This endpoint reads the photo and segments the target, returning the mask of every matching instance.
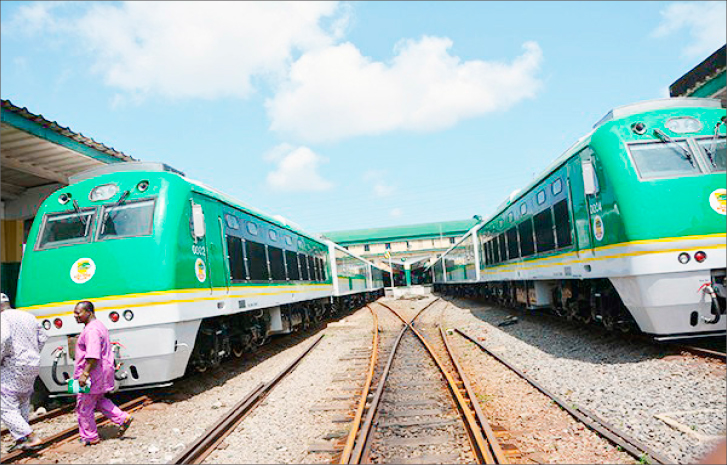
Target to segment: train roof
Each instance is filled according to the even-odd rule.
[[[513,192],[497,207],[494,213],[484,219],[484,223],[490,222],[511,205],[524,196],[551,173],[578,152],[590,139],[594,132],[606,123],[638,114],[652,111],[676,108],[721,108],[721,102],[717,99],[684,97],[686,98],[670,98],[649,100],[614,108],[610,111],[594,125],[593,129],[580,138],[567,149],[555,160],[551,163],[537,176],[523,188]]]
[[[329,239],[324,240],[333,245],[337,249],[342,252],[351,256],[366,263],[371,265],[371,266],[380,270],[384,270],[383,269],[367,259],[344,248],[338,244],[334,242]]]
[[[154,162],[139,162],[135,161],[102,166],[85,171],[69,177],[70,184],[74,184],[85,180],[104,175],[122,172],[146,172],[169,173],[178,176],[186,182],[198,188],[203,193],[230,205],[244,210],[264,220],[308,238],[325,246],[324,240],[305,231],[297,225],[282,217],[273,216],[263,212],[235,198],[199,181],[186,177],[184,173],[164,163]]]

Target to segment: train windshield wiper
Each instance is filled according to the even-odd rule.
[[[653,133],[661,142],[665,143],[669,143],[673,144],[672,147],[676,147],[680,150],[687,161],[689,161],[692,166],[694,165],[693,157],[689,150],[682,147],[679,143],[673,142],[671,138],[659,129],[654,129]]]
[[[125,190],[117,201],[110,207],[106,207],[109,212],[116,208],[120,206],[130,194],[130,190]],[[108,219],[107,221],[103,221],[102,226],[101,233],[103,233],[105,229],[106,223],[108,220],[112,225],[115,220],[117,215],[119,214],[120,210],[117,210],[115,214],[112,215],[111,213],[107,214]]]
[[[77,200],[73,199],[72,204],[75,211],[84,225],[84,228],[88,226],[87,220],[79,207]]]
[[[719,130],[721,125],[726,123],[724,121],[720,121],[715,127],[714,134],[711,140],[710,148],[708,149],[705,145],[703,148],[712,165],[717,169],[717,165],[714,160],[713,156],[716,152],[716,144],[719,138]]]

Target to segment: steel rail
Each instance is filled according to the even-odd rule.
[[[394,343],[386,365],[383,370],[375,393],[370,403],[365,420],[360,429],[360,433],[351,457],[348,463],[360,463],[365,450],[369,449],[370,434],[373,427],[374,419],[378,411],[378,407],[384,391],[386,382],[396,353],[403,337],[408,327],[405,323]]]
[[[559,397],[546,389],[529,376],[524,373],[501,357],[488,349],[480,342],[460,329],[454,329],[464,338],[472,342],[485,352],[507,367],[555,402],[572,416],[613,443],[619,446],[638,460],[643,460],[645,455],[651,459],[649,463],[669,464],[675,461],[653,450],[644,444],[618,430],[594,414],[576,406],[571,406]]]
[[[51,436],[41,439],[40,448],[34,451],[24,450],[16,450],[8,454],[4,454],[0,463],[10,463],[24,458],[33,456],[62,441],[79,437],[78,433],[79,429],[77,426],[62,431]],[[118,407],[125,411],[133,411],[141,408],[153,400],[149,397],[144,395],[125,403]],[[101,417],[97,417],[96,422],[98,426],[103,426],[109,424],[111,420]]]
[[[379,337],[378,318],[375,312],[366,304],[373,317],[373,330],[372,353],[370,361],[369,368],[356,412],[343,450],[341,456],[339,464],[348,464],[355,445],[357,436],[371,387],[378,355]]]
[[[495,463],[501,464],[505,464],[509,463],[502,449],[496,436],[482,410],[472,386],[451,346],[443,328],[440,326],[440,334],[448,353],[465,389],[470,400],[478,422],[488,441],[489,447],[486,451],[489,460]]]
[[[322,339],[324,335],[322,333],[305,351],[271,380],[264,384],[258,385],[230,410],[213,424],[192,443],[175,457],[171,463],[180,464],[197,464],[202,462],[244,419],[280,381],[296,367],[312,350]]]
[[[71,403],[49,411],[44,414],[35,417],[30,419],[28,423],[32,425],[39,422],[48,420],[62,415],[70,412],[74,410],[76,404]],[[0,431],[0,436],[4,436],[9,433],[8,428],[4,427]]]
[[[675,346],[681,350],[685,351],[704,357],[709,357],[718,359],[723,361],[727,361],[727,355],[726,353],[704,348],[694,346],[680,345]]]
[[[494,463],[494,461],[489,453],[489,446],[487,441],[483,435],[482,431],[459,389],[456,382],[425,338],[412,324],[422,311],[432,305],[437,300],[435,300],[418,312],[416,316],[407,325],[422,343],[441,372],[445,377],[450,391],[454,397],[458,408],[465,421],[465,425],[471,440],[471,444],[479,463]],[[384,304],[378,303],[393,312],[398,315],[396,311]]]

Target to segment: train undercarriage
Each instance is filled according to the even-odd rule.
[[[223,360],[232,356],[240,358],[264,345],[274,336],[307,330],[328,318],[338,316],[359,308],[383,296],[382,290],[307,301],[204,319],[201,323],[187,369],[202,372],[219,365]]]
[[[450,284],[438,283],[434,285],[434,291],[441,294],[469,298],[479,298],[508,308],[519,309],[541,309],[571,321],[576,321],[586,324],[596,324],[612,331],[628,332],[638,330],[637,324],[609,280],[604,278],[588,280],[554,280],[532,281],[532,280]]]

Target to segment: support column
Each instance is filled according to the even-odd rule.
[[[23,236],[23,220],[2,220],[0,234],[0,288],[9,298],[14,308],[15,300],[20,264],[22,258]]]

